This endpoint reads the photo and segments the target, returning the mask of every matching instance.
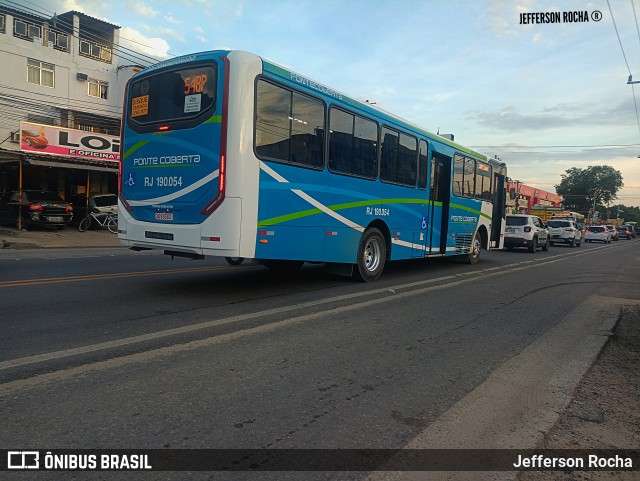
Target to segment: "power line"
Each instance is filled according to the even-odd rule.
[[[25,3],[32,5],[36,8],[40,9],[43,12],[47,12],[47,15],[52,17],[56,15],[56,12],[51,11],[36,4],[28,0],[21,0]],[[142,46],[146,48],[152,49],[150,45],[143,44],[134,40],[123,37],[119,37],[128,41]],[[140,55],[143,55],[155,61],[158,60],[153,57],[149,56],[145,54],[140,53]],[[14,2],[9,1],[9,2],[24,8],[29,8]],[[34,8],[32,11],[36,11]],[[61,23],[66,23],[62,21]]]
[[[28,7],[24,5],[22,5],[10,0],[5,0],[5,2],[24,9],[23,12],[33,14],[37,16],[46,16],[54,18],[57,24],[59,23],[73,31],[73,24],[67,21],[57,18],[56,13],[41,7],[27,0],[22,0],[25,2],[35,6],[37,9]],[[118,47],[124,51],[130,52],[135,55],[138,55],[147,59],[147,61],[157,62],[158,59],[149,55],[126,48],[127,47],[118,46]],[[89,31],[100,33],[101,30],[84,26],[83,30],[89,39],[97,40],[105,40],[100,37],[89,33]],[[151,49],[152,47],[140,43],[125,37],[119,37],[130,42],[138,44],[147,48]],[[117,47],[116,46],[112,44],[113,47]]]
[[[632,75],[631,71],[622,43],[621,39],[610,4],[609,0],[607,0],[607,3],[615,30],[621,49],[627,69],[629,73],[629,79],[631,79]],[[633,84],[631,84],[634,103],[635,108],[638,127],[640,134],[640,114],[639,114],[637,102],[635,94],[635,89]],[[631,2],[634,13],[634,19],[635,17],[635,8],[632,1]],[[636,19],[636,27],[638,30],[637,17]],[[640,30],[638,34],[640,36]]]
[[[42,94],[23,89],[17,88],[2,84],[0,84],[0,87],[15,92],[23,92],[33,96],[35,95],[43,97],[46,99],[41,101],[32,97],[23,97],[9,93],[0,93],[0,98],[4,97],[33,102],[40,102],[44,105],[49,105],[53,107],[64,108],[69,108],[73,106],[77,108],[84,108],[95,112],[98,107],[107,113],[111,109],[114,114],[120,116],[122,108],[118,105],[105,105],[100,102],[95,102],[88,100],[73,99],[68,97],[63,97],[46,94]],[[58,100],[58,104],[53,104],[50,99]]]
[[[544,145],[540,146],[518,145],[514,146],[504,145],[484,145],[468,146],[471,148],[477,147],[480,148],[503,148],[507,149],[510,148],[588,148],[592,147],[596,148],[611,147],[619,148],[628,147],[640,147],[640,144],[599,144],[595,145]]]
[[[635,6],[633,0],[630,0],[630,1],[634,15],[635,25],[636,23],[636,28],[638,36],[638,40],[640,41],[640,28],[638,24],[638,20],[636,15]]]
[[[621,49],[624,59],[626,65],[629,73],[631,76],[631,72],[627,59],[621,40],[617,27],[613,14],[610,4],[609,0],[607,0],[607,4],[610,11],[610,13],[614,27]]]
[[[85,26],[82,30],[83,34],[82,38],[78,35],[73,35],[73,24],[69,22],[56,17],[56,23],[67,29],[65,33],[71,37],[81,40],[87,40],[102,44],[107,43],[111,45],[112,55],[126,60],[149,65],[158,62],[159,59],[108,41],[100,36],[95,34],[103,32],[101,30]],[[27,15],[34,15],[40,17],[44,20],[47,20],[42,12],[11,1],[6,0],[2,3],[13,5],[15,7],[8,7]],[[140,43],[120,36],[121,39],[134,43]]]

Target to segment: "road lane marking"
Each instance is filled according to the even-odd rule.
[[[108,279],[115,279],[131,277],[153,276],[158,275],[165,275],[177,273],[184,273],[210,271],[215,270],[228,269],[228,266],[211,266],[207,267],[203,267],[172,269],[147,271],[127,272],[108,274],[101,274],[63,277],[49,278],[41,278],[18,280],[0,281],[0,288],[39,285],[59,283],[79,282]]]
[[[371,300],[319,312],[319,313],[294,317],[286,321],[278,321],[266,325],[289,325],[280,323],[296,319],[320,317],[353,309],[396,300],[400,298],[417,295],[432,290],[474,281],[480,276],[492,277],[506,273],[544,265],[561,261],[570,257],[587,255],[598,250],[593,249],[588,251],[574,252],[542,260],[538,263],[525,265],[509,264],[510,268],[498,271],[494,268],[472,272],[461,273],[432,279],[418,281],[366,291],[338,296],[287,306],[213,320],[116,340],[30,356],[0,362],[0,371],[36,363],[60,359],[138,343],[160,339],[242,321],[261,318],[307,308],[365,297],[374,297],[385,294],[386,296]],[[176,270],[152,271],[150,275],[157,273],[172,273],[182,271],[224,269],[228,266]],[[251,333],[260,327],[237,331]],[[437,286],[428,286],[432,283],[446,282]],[[405,292],[397,292],[407,289],[412,289]],[[148,273],[142,271],[141,275]]]

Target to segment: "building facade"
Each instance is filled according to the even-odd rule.
[[[74,10],[48,18],[29,12],[0,6],[0,65],[2,69],[0,84],[0,194],[20,188],[54,191],[66,199],[75,194],[117,192],[120,124],[124,88],[129,78],[144,67],[119,56],[119,27]]]
[[[557,194],[549,192],[527,185],[520,181],[514,180],[509,180],[507,184],[507,213],[512,214],[530,214],[533,209],[556,208],[561,208],[562,197]]]

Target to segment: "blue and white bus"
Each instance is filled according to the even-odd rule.
[[[164,61],[135,74],[126,87],[123,117],[118,226],[120,239],[134,250],[161,249],[167,255],[200,258],[207,256],[253,258],[271,268],[296,268],[307,262],[325,263],[329,270],[367,281],[378,279],[387,261],[438,256],[462,256],[472,265],[478,261],[482,249],[503,247],[506,165],[383,111],[252,54],[240,51],[210,51]]]

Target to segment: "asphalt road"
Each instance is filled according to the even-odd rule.
[[[593,295],[638,298],[639,273],[637,263],[640,239],[604,245],[588,244],[578,248],[554,247],[548,252],[485,252],[479,265],[456,264],[445,259],[393,264],[377,283],[361,284],[322,273],[320,266],[307,266],[294,276],[276,277],[259,265],[231,267],[213,259],[199,262],[114,250],[0,252],[0,293],[3,336],[0,340],[1,408],[0,445],[5,448],[228,448],[399,448],[407,445],[450,408],[485,381],[491,373],[556,327],[577,305]],[[299,473],[199,473],[155,473],[139,479],[303,479]],[[304,479],[361,479],[363,473],[332,475],[306,474]],[[106,473],[84,473],[64,479],[121,479]],[[45,479],[46,473],[33,474],[27,479]]]

